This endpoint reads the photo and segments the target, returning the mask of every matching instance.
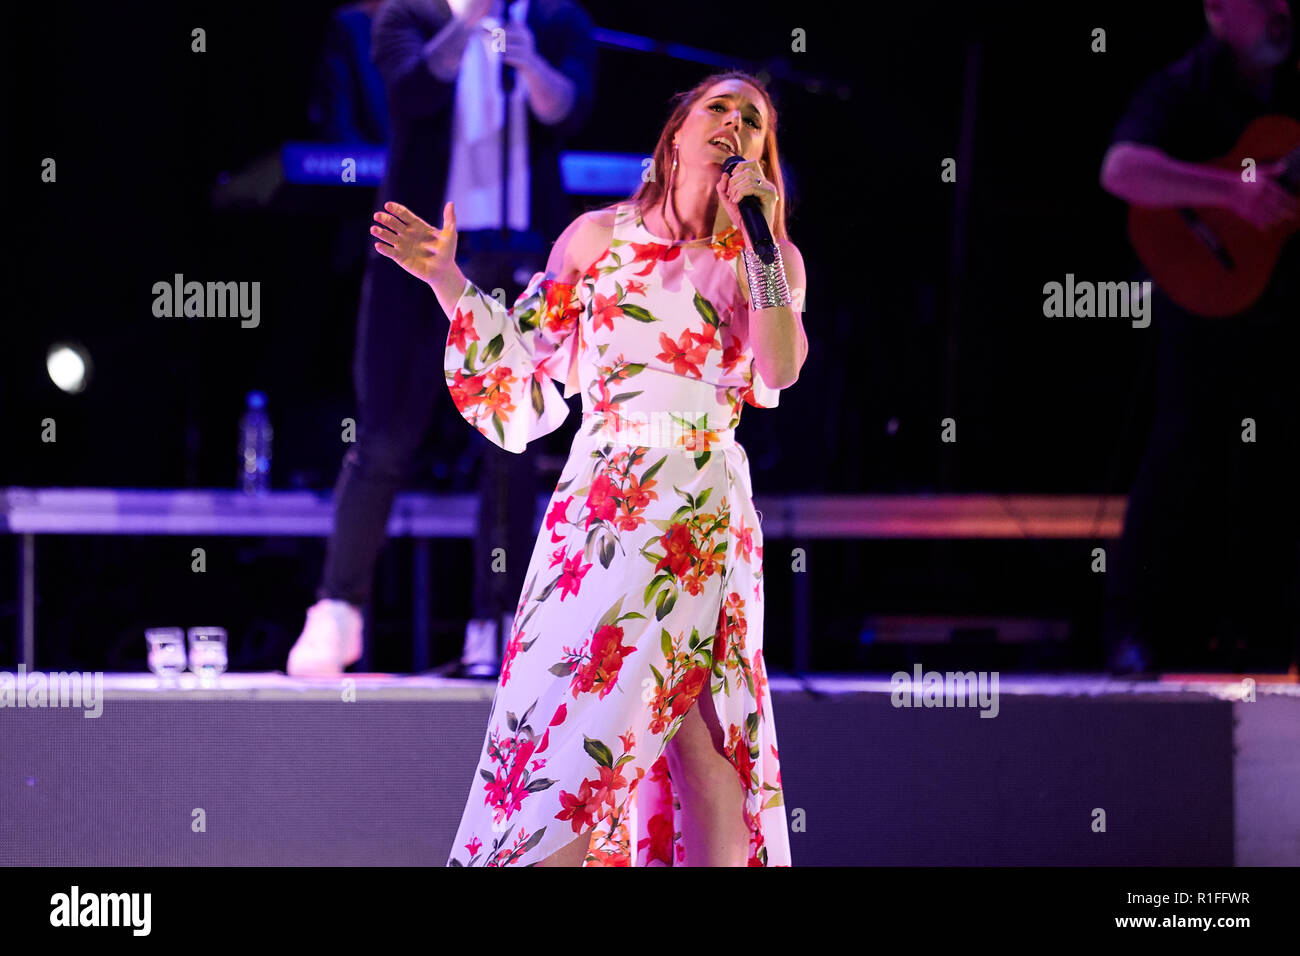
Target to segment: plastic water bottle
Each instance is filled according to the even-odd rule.
[[[241,488],[247,494],[267,494],[270,489],[269,479],[271,462],[272,428],[266,409],[266,395],[260,391],[252,391],[247,394],[247,408],[240,421],[241,449]]]

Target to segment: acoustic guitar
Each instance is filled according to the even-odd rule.
[[[1298,215],[1263,231],[1221,207],[1147,207],[1131,205],[1128,218],[1129,237],[1136,252],[1156,283],[1177,304],[1192,313],[1205,317],[1226,317],[1240,313],[1259,299],[1269,282],[1283,248],[1300,226]],[[1300,122],[1288,116],[1272,115],[1257,118],[1247,127],[1230,153],[1206,165],[1241,171],[1243,158],[1252,158],[1259,167],[1284,159],[1285,169],[1279,183],[1293,195],[1300,190]]]

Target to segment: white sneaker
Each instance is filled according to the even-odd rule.
[[[328,677],[341,675],[345,668],[359,659],[362,652],[362,616],[358,609],[344,601],[325,598],[308,609],[305,627],[289,654],[286,671],[290,677]]]

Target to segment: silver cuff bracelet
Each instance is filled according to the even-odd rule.
[[[777,245],[774,260],[771,264],[764,263],[757,253],[749,249],[742,250],[748,280],[750,308],[754,310],[782,306],[790,306],[792,302],[780,249]]]

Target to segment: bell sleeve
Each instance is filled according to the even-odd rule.
[[[585,304],[580,285],[559,282],[536,272],[512,308],[508,310],[469,281],[455,307],[446,343],[444,367],[446,381],[457,410],[478,432],[509,452],[522,453],[528,442],[554,431],[568,416],[570,409],[565,399],[576,392],[574,375],[580,320]],[[568,383],[562,396],[559,382]]]

